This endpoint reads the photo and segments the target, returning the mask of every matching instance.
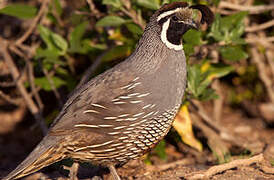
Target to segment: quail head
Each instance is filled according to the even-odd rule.
[[[210,24],[213,20],[213,14],[207,6],[201,5],[188,6],[186,2],[176,2],[164,5],[152,15],[138,44],[135,51],[126,60],[91,80],[75,92],[68,100],[60,113],[52,125],[48,133],[31,153],[20,165],[5,178],[5,180],[16,179],[30,174],[48,165],[66,158],[71,158],[77,161],[85,161],[96,165],[100,165],[108,167],[115,179],[120,179],[115,169],[115,165],[120,165],[125,163],[132,159],[136,159],[146,153],[158,143],[168,132],[181,103],[184,94],[186,83],[186,60],[181,39],[183,34],[192,28],[198,29],[199,23],[205,23]],[[201,11],[202,17],[200,22],[195,22],[192,18],[193,8]]]

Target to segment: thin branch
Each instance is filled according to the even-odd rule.
[[[249,11],[249,14],[257,14],[267,11],[274,10],[274,5],[266,5],[250,6],[242,5],[230,3],[226,1],[221,1],[218,7],[219,8],[224,8],[240,11]]]
[[[145,29],[145,25],[144,24],[140,19],[139,17],[138,19],[138,16],[136,12],[128,10],[124,8],[121,8],[121,10],[123,13],[131,18],[135,24],[139,25],[142,29],[143,30]]]
[[[164,171],[172,168],[176,168],[178,166],[193,164],[195,162],[193,158],[187,158],[180,160],[165,164],[162,165],[148,166],[145,168],[149,171]]]
[[[59,108],[61,109],[63,105],[63,103],[60,95],[51,77],[51,76],[47,70],[47,68],[46,70],[43,66],[42,69],[42,70],[46,77],[49,82],[50,85],[52,90],[53,90],[54,94],[55,95],[57,100],[58,100]]]
[[[213,166],[210,168],[205,172],[200,174],[196,174],[192,176],[186,178],[191,180],[200,179],[205,179],[209,178],[214,175],[218,173],[220,173],[230,169],[239,167],[240,166],[248,166],[254,163],[259,163],[263,161],[264,159],[263,154],[259,154],[259,155],[254,156],[248,159],[240,159],[234,160],[228,163],[219,165]]]
[[[270,79],[266,73],[265,69],[266,69],[264,62],[263,64],[262,56],[261,56],[256,48],[257,47],[252,47],[251,50],[252,59],[256,65],[258,69],[259,73],[259,77],[260,77],[265,86],[269,97],[274,104],[274,91],[272,87],[272,85],[273,81]]]
[[[102,15],[102,13],[96,9],[96,8],[92,0],[87,0],[87,2],[89,6],[90,10],[94,15],[96,18],[100,18]]]
[[[274,77],[274,62],[273,58],[274,56],[273,51],[269,50],[266,50],[266,54],[265,52],[266,58],[270,66],[270,67],[272,74],[273,79]]]
[[[222,115],[223,111],[224,99],[223,93],[219,79],[216,79],[212,84],[212,88],[215,89],[215,90],[219,96],[219,98],[214,100],[213,113],[214,120],[217,122],[220,122]]]
[[[238,141],[226,128],[222,126],[217,122],[212,120],[212,119],[206,112],[200,102],[194,100],[190,100],[190,109],[191,107],[193,112],[194,111],[213,129],[218,132],[219,136],[224,140],[226,140],[232,142],[237,145],[241,146],[240,142],[238,142]]]
[[[100,65],[102,63],[102,59],[104,56],[108,51],[104,51],[102,54],[97,57],[91,66],[89,66],[89,67],[85,72],[80,81],[75,89],[77,89],[83,85],[83,84],[87,83],[90,79],[90,78],[95,71]]]
[[[245,30],[247,32],[253,32],[263,30],[274,26],[274,19],[265,23],[263,23],[259,25],[255,25],[250,27],[246,27]]]
[[[42,3],[41,7],[36,17],[35,17],[27,31],[18,39],[16,40],[15,44],[18,45],[22,44],[31,34],[35,29],[39,21],[45,13],[45,10],[46,12],[48,6],[49,0],[43,0]]]
[[[11,87],[16,86],[16,81],[11,81],[13,82],[0,82],[0,87]]]
[[[10,44],[9,49],[12,51],[23,58],[25,60],[28,70],[28,77],[30,84],[31,90],[33,93],[35,99],[38,105],[40,111],[42,111],[44,106],[40,97],[40,96],[36,90],[34,89],[38,88],[35,86],[34,79],[33,67],[31,61],[30,62],[29,57],[22,52],[16,47],[18,46],[11,45]]]
[[[268,48],[273,49],[274,49],[273,46],[273,44],[270,44],[274,42],[274,36],[270,37],[262,38],[257,36],[253,36],[253,33],[252,36],[247,36],[247,38],[245,38],[245,41],[250,44],[255,44],[255,45],[259,43]]]
[[[196,114],[197,113],[191,113],[191,118],[194,125],[195,126],[202,130],[202,131],[208,139],[208,144],[211,149],[217,156],[222,162],[225,161],[225,156],[229,151],[227,146],[221,138],[219,134],[214,131],[213,129],[208,126],[202,121],[200,119]]]
[[[37,122],[38,123],[39,123],[41,129],[44,134],[46,134],[47,130],[44,120],[38,108],[32,99],[29,95],[24,85],[22,80],[21,79],[15,83],[20,93],[24,99],[26,103],[28,108],[34,116]],[[10,70],[12,76],[15,81],[16,78],[17,80],[20,75],[20,74],[11,56],[8,51],[8,44],[9,44],[7,40],[0,38],[0,50],[7,65]]]
[[[9,103],[14,105],[18,106],[22,103],[22,99],[20,98],[15,98],[17,99],[11,98],[11,97],[0,90],[0,97]]]
[[[24,74],[25,74],[26,70],[26,68],[24,68],[22,72],[21,71],[19,77],[11,82],[0,82],[0,87],[11,87],[16,86],[17,81],[21,80],[22,79]]]

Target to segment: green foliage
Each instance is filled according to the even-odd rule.
[[[223,58],[227,60],[236,61],[243,59],[246,59],[248,56],[248,54],[243,50],[241,46],[238,45],[234,46],[230,45],[232,46],[224,46],[219,48],[219,50]]]
[[[126,26],[128,30],[132,33],[137,35],[141,35],[143,32],[143,30],[137,25],[133,23],[127,23]]]
[[[52,90],[51,85],[47,78],[46,77],[43,77],[39,78],[35,78],[34,82],[35,82],[36,85],[40,87],[46,91],[50,91]],[[52,80],[56,88],[62,87],[61,86],[66,84],[65,81],[60,78],[56,77],[52,77]]]
[[[209,32],[208,37],[212,37],[213,38],[218,42],[224,43],[225,45],[220,47],[219,49],[218,49],[222,57],[227,60],[236,61],[243,59],[245,59],[248,57],[247,53],[243,50],[243,46],[245,43],[244,39],[240,36],[242,36],[244,32],[244,27],[243,20],[248,14],[249,13],[244,11],[229,16],[223,17],[222,17],[218,14],[216,14],[214,23],[213,23],[211,27],[211,31]]]
[[[118,9],[122,7],[122,2],[119,0],[103,0],[103,2],[102,3],[106,5],[110,5]]]
[[[231,72],[233,69],[232,67],[227,65],[221,64],[209,64],[209,61],[205,61],[200,64],[195,64],[191,66],[188,66],[188,77],[187,88],[187,92],[191,95],[190,98],[194,98],[202,101],[207,100],[214,99],[218,98],[218,96],[213,89],[208,86],[212,83],[212,82],[214,78],[219,78],[224,76]]]
[[[41,48],[38,48],[37,51],[37,58],[46,57],[57,57],[65,54],[68,47],[68,45],[66,41],[63,37],[58,34],[53,32],[49,29],[41,25],[39,25],[38,28],[38,30],[42,39],[46,45],[46,47],[45,49]]]
[[[137,4],[140,6],[153,10],[156,10],[160,8],[159,1],[160,0],[137,0]]]
[[[184,44],[184,49],[186,56],[189,56],[194,53],[194,47],[198,45],[201,45],[202,43],[201,39],[202,37],[202,33],[199,31],[193,30],[195,29],[190,29],[190,30],[186,32],[183,36]]]
[[[213,37],[216,41],[223,41],[227,44],[233,43],[234,44],[243,44],[244,42],[244,40],[240,37],[243,35],[244,31],[244,27],[243,20],[248,14],[248,12],[244,12],[244,11],[229,16],[223,17],[220,16],[220,14],[216,14],[214,23],[212,24],[211,29],[211,30],[208,35],[209,37]]]
[[[89,46],[86,46],[85,41],[83,39],[84,34],[86,30],[88,23],[89,22],[85,21],[84,22],[75,27],[75,29],[70,33],[69,38],[69,43],[70,45],[69,52],[74,53],[86,54],[88,52],[89,48]]]
[[[107,16],[99,20],[96,24],[97,27],[114,26],[119,26],[127,22],[126,20],[120,17],[116,16]]]
[[[120,46],[116,46],[111,49],[106,53],[102,59],[102,61],[110,61],[114,59],[124,58],[128,55],[128,51],[130,50],[128,46],[127,45],[124,45]]]
[[[37,8],[36,8],[32,6],[20,4],[12,4],[0,9],[0,13],[16,17],[22,19],[27,19],[34,18],[37,13]]]
[[[58,13],[59,16],[62,15],[63,11],[61,4],[59,0],[53,0],[53,3],[57,13]]]
[[[154,153],[155,151],[157,155],[163,160],[167,160],[167,155],[165,150],[166,144],[166,143],[163,139],[162,142],[161,140],[155,148],[154,149]]]

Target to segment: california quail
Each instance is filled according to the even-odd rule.
[[[184,94],[186,83],[186,63],[181,40],[182,35],[191,28],[197,28],[199,24],[192,19],[192,13],[193,9],[197,9],[201,12],[202,16],[201,22],[211,23],[213,19],[213,14],[207,6],[202,5],[190,6],[184,2],[175,2],[168,5],[163,5],[159,10],[154,13],[146,27],[142,37],[139,42],[133,54],[124,61],[116,66],[91,80],[75,92],[68,100],[60,113],[53,123],[49,132],[26,159],[13,171],[4,180],[16,179],[30,174],[48,165],[66,158],[71,158],[77,161],[85,161],[90,162],[96,165],[101,165],[109,168],[115,179],[120,179],[115,170],[115,165],[122,164],[132,159],[135,159],[143,155],[156,145],[167,133],[179,108]]]

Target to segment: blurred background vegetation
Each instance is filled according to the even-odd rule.
[[[45,0],[36,1],[32,0],[1,0],[0,6],[0,133],[3,137],[1,146],[5,144],[6,150],[0,153],[0,158],[8,159],[5,152],[14,147],[11,143],[18,141],[14,134],[27,131],[33,134],[46,133],[47,128],[59,112],[63,104],[73,90],[85,83],[91,78],[122,61],[133,52],[149,18],[162,4],[173,2],[173,0],[89,0],[85,1]],[[215,21],[210,27],[202,26],[200,31],[190,30],[183,37],[183,43],[188,65],[188,78],[187,91],[180,110],[173,125],[174,127],[169,134],[145,159],[145,163],[166,162],[185,157],[195,157],[198,162],[224,163],[231,160],[232,155],[250,155],[262,152],[266,146],[271,146],[273,151],[274,97],[274,27],[274,2],[269,0],[186,0],[190,4],[208,4],[215,14]],[[37,143],[41,134],[31,140],[33,144]],[[257,135],[262,131],[273,135]],[[206,154],[213,159],[201,157]],[[273,165],[274,159],[273,154],[270,159]],[[259,133],[253,138],[256,129]],[[25,151],[31,151],[32,146]],[[11,139],[6,141],[8,135]]]

